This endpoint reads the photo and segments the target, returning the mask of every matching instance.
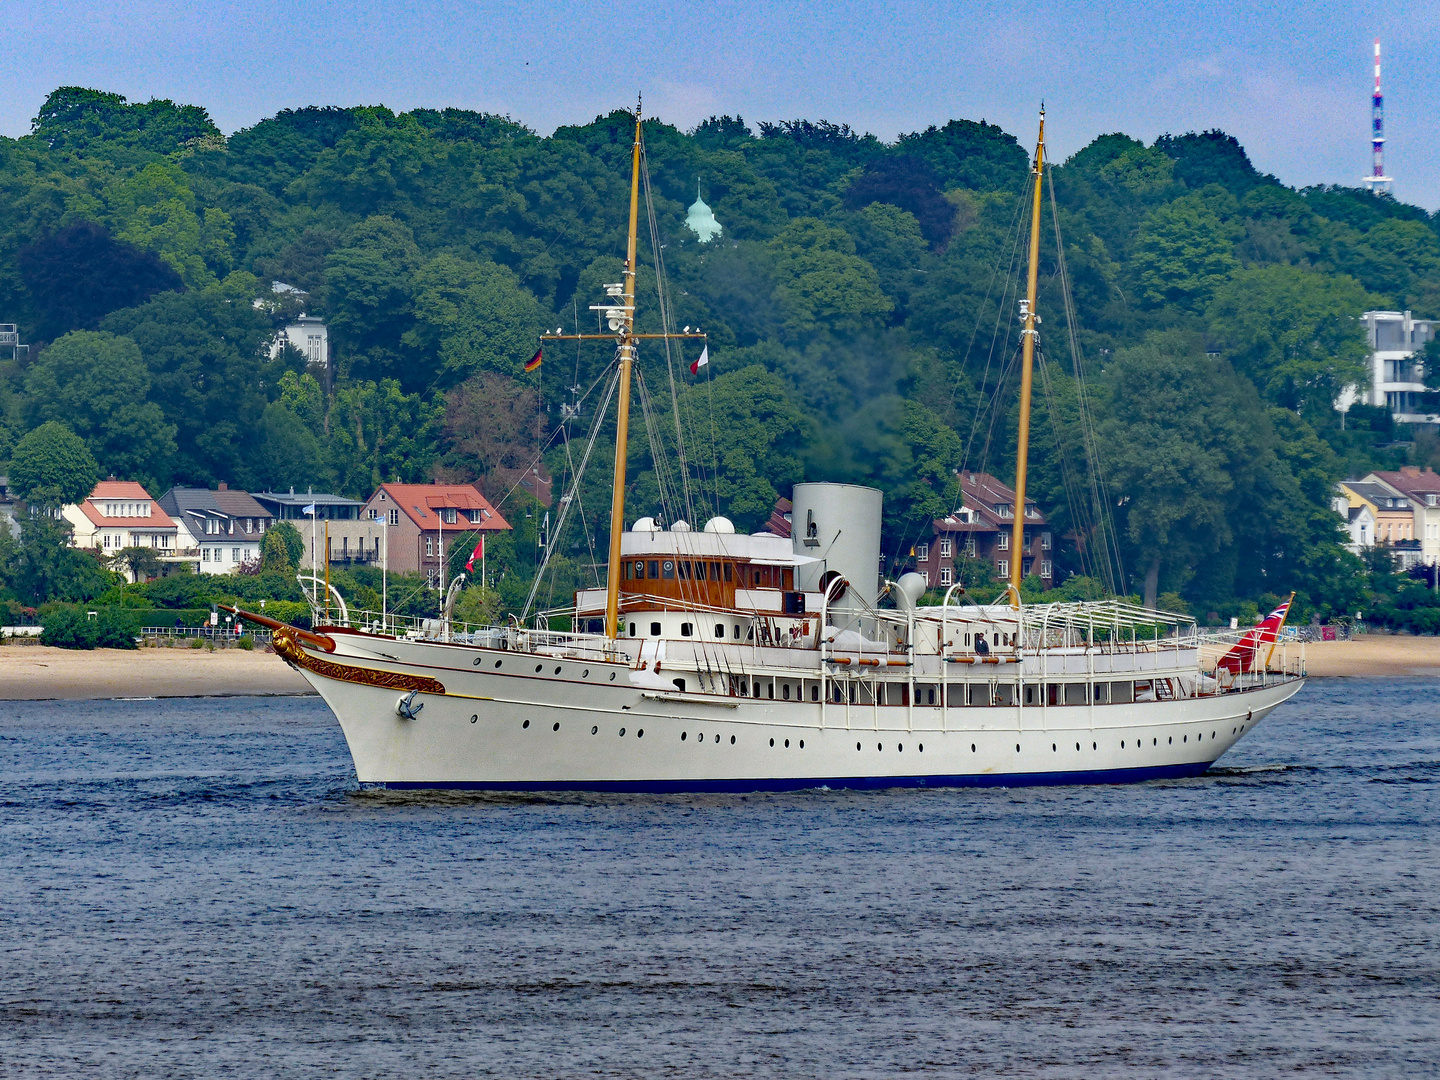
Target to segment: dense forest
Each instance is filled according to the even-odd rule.
[[[29,353],[0,365],[0,461],[57,457],[56,424],[71,431],[101,473],[142,481],[157,495],[172,484],[328,489],[362,498],[381,480],[473,479],[518,523],[544,517],[516,482],[535,459],[560,488],[587,441],[613,348],[557,346],[533,375],[522,370],[543,330],[593,330],[604,283],[620,280],[633,118],[621,110],[543,138],[510,118],[449,109],[396,114],[383,107],[290,109],[226,139],[201,107],[64,87],[45,100],[27,137],[0,140],[0,321],[16,322]],[[1077,475],[1102,474],[1128,593],[1151,583],[1173,603],[1216,616],[1298,589],[1303,611],[1352,612],[1374,599],[1378,570],[1345,553],[1329,499],[1334,480],[1373,468],[1440,461],[1434,430],[1398,431],[1382,409],[1331,407],[1342,387],[1362,378],[1367,348],[1358,314],[1374,307],[1440,314],[1440,221],[1419,208],[1353,188],[1290,188],[1257,171],[1235,138],[1213,130],[1142,141],[1106,134],[1051,170],[1041,257],[1042,331],[1031,492],[1055,521],[1061,576],[1094,573],[1095,546]],[[640,324],[658,329],[656,261],[662,261],[674,323],[706,331],[711,365],[690,375],[697,348],[642,350],[629,516],[725,513],[744,529],[757,527],[796,479],[871,483],[886,492],[885,545],[898,570],[932,518],[956,507],[958,467],[1013,474],[1018,297],[1029,152],[1015,136],[983,121],[956,120],[886,142],[827,121],[758,124],[722,115],[685,132],[654,119],[644,125],[653,225],[641,228]],[[564,544],[574,575],[605,545],[606,468],[592,469]],[[277,330],[301,311],[329,324],[332,364],[328,379],[292,348],[270,355]],[[14,599],[33,603],[58,594],[24,554],[25,538],[7,538],[0,560]],[[541,525],[515,536],[496,568],[524,578]],[[698,192],[724,231],[706,244],[684,223]],[[684,434],[690,490],[677,480],[675,418]],[[608,460],[614,432],[599,428],[594,460]]]

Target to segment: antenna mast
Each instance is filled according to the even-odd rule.
[[[1383,113],[1383,98],[1381,86],[1381,46],[1378,37],[1374,43],[1374,86],[1372,102],[1372,173],[1361,181],[1369,190],[1376,193],[1388,192],[1393,179],[1385,175],[1383,161],[1384,136]]]

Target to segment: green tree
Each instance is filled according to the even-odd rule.
[[[64,505],[80,503],[91,494],[99,478],[99,468],[85,443],[67,427],[58,421],[49,421],[29,432],[17,444],[11,458],[8,482],[31,507],[57,509]]]
[[[308,485],[323,485],[328,477],[320,442],[301,418],[280,402],[272,402],[264,410],[248,464],[252,482],[259,488],[269,491],[282,491],[289,487],[304,487]]]
[[[1364,380],[1368,346],[1359,315],[1377,302],[1349,277],[1324,275],[1292,267],[1274,266],[1242,270],[1218,290],[1206,314],[1211,334],[1236,369],[1249,377],[1272,403],[1302,412],[1317,423],[1326,418],[1344,386]]]
[[[286,559],[290,568],[294,569],[300,567],[305,558],[306,544],[298,529],[288,521],[275,523],[266,535],[266,544],[262,546],[262,558],[270,543],[270,537],[274,535],[284,547]],[[265,567],[262,562],[262,573],[273,570],[278,573],[287,573],[277,565]]]
[[[21,526],[21,541],[10,587],[24,603],[34,606],[56,600],[71,602],[89,601],[125,581],[120,575],[104,569],[94,553],[71,547],[71,527],[66,520],[39,513],[24,520]]]
[[[383,481],[419,482],[427,478],[437,458],[436,446],[445,411],[439,402],[427,402],[418,394],[405,394],[397,380],[386,379],[378,383],[354,382],[337,391],[331,414],[330,443],[333,467],[340,490],[366,498]]]
[[[415,325],[401,340],[432,359],[404,381],[409,389],[427,389],[417,381],[428,375],[427,381],[446,388],[482,371],[514,376],[533,353],[540,334],[551,322],[533,295],[526,291],[513,271],[489,261],[477,262],[442,253],[421,267],[414,278]]]
[[[174,163],[154,161],[134,176],[118,185],[107,195],[119,238],[156,253],[177,272],[188,287],[203,288],[231,270],[230,245],[234,238],[233,224],[227,213],[215,207],[200,209],[183,171]]]
[[[850,333],[866,330],[890,313],[894,305],[881,289],[876,271],[855,253],[855,243],[844,230],[815,219],[803,218],[793,221],[769,243],[780,285],[774,291],[787,312],[786,329],[795,338],[823,328]]]
[[[1141,224],[1135,241],[1134,252],[1140,296],[1150,305],[1174,304],[1190,311],[1202,310],[1215,292],[1239,266],[1233,250],[1238,231],[1224,223],[1199,197],[1187,196],[1156,209]]]
[[[152,381],[137,345],[130,339],[103,332],[75,331],[50,344],[26,373],[25,388],[33,424],[64,420],[84,441],[94,457],[111,473],[153,485],[168,479],[176,450],[174,425],[167,424],[159,406],[145,399]]]
[[[341,370],[370,377],[393,374],[395,347],[414,323],[414,278],[422,259],[410,228],[390,216],[373,216],[351,227],[342,246],[326,257],[324,294],[333,338],[346,354]]]
[[[271,528],[266,534],[262,544],[261,573],[277,573],[289,578],[295,571],[295,564],[292,559],[285,529],[294,534],[294,527],[282,522]],[[300,541],[303,552],[303,541],[296,533],[295,539]]]

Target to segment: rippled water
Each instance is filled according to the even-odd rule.
[[[804,793],[754,796],[467,797],[358,792],[338,728],[317,698],[3,704],[0,718],[0,1076],[643,1076],[1097,1076],[1434,1075],[1440,1055],[1439,683],[1423,680],[1314,682],[1204,778],[1119,788]]]

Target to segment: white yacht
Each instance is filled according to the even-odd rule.
[[[243,611],[239,615],[272,628],[274,649],[314,685],[340,721],[360,782],[400,788],[565,789],[628,791],[739,791],[807,788],[1122,782],[1199,775],[1303,684],[1303,658],[1276,642],[1286,606],[1237,640],[1204,635],[1192,620],[1119,601],[1029,605],[1020,602],[1021,557],[1013,560],[1011,584],[1002,602],[978,606],[953,585],[938,606],[921,605],[926,582],[914,573],[889,583],[879,580],[881,492],[845,484],[796,484],[792,536],[740,534],[721,516],[699,526],[641,518],[625,528],[624,495],[631,376],[638,342],[648,336],[634,332],[636,231],[642,161],[641,125],[637,111],[626,280],[609,288],[609,335],[546,335],[546,340],[588,337],[614,341],[618,420],[606,588],[576,593],[564,632],[539,625],[473,628],[442,618],[419,623],[366,614],[307,631]],[[1016,505],[1024,507],[1044,118],[1035,166]],[[1024,550],[1023,515],[1016,515],[1013,550]]]

